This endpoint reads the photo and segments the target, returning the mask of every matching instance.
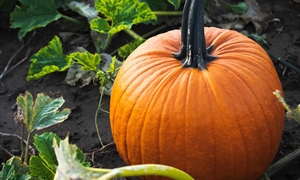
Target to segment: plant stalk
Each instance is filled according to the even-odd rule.
[[[101,52],[97,52],[99,53],[107,51],[106,50],[109,46],[112,40],[113,35],[112,34],[108,34],[107,36],[107,40],[106,38],[105,42],[103,46],[101,46]]]
[[[148,38],[152,36],[158,32],[163,30],[164,29],[168,27],[169,26],[165,24],[165,25],[160,26],[157,28],[147,33],[142,35],[142,36],[139,35],[132,30],[130,31],[132,31],[136,34],[138,35],[136,37],[131,36],[132,37],[136,39],[133,39],[136,40],[138,39],[135,38],[143,38],[141,39],[145,39]],[[118,49],[115,50],[111,53],[112,55],[117,53],[118,51]],[[125,32],[129,34],[129,32],[125,31]]]
[[[24,159],[23,160],[24,157],[24,152],[25,154],[24,149],[25,151],[24,146],[24,141],[23,143],[24,137],[24,125],[22,121],[21,126],[21,139],[22,137],[21,142],[21,153],[20,157],[23,161]]]
[[[292,69],[298,73],[300,74],[300,69],[284,60],[281,58],[275,55],[275,53],[274,53],[268,49],[263,46],[262,46],[267,53],[268,53],[270,57],[275,59],[276,60],[280,62],[286,66]]]
[[[153,11],[153,13],[157,16],[181,16],[183,14],[182,11]]]
[[[136,40],[141,39],[139,40],[143,40],[145,39],[141,36],[137,34],[137,33],[130,29],[125,29],[124,31],[134,39]]]
[[[295,151],[287,155],[276,162],[269,167],[266,173],[269,177],[272,177],[273,176],[278,172],[284,168],[292,162],[299,158],[300,158],[300,148]]]
[[[160,26],[157,28],[153,30],[146,33],[147,34],[142,35],[143,38],[147,38],[152,36],[160,31],[161,31],[168,27],[169,26],[165,24],[161,26]]]
[[[85,24],[79,21],[74,18],[64,15],[62,15],[62,19],[63,18],[71,22],[79,25],[82,26]]]
[[[204,32],[204,6],[205,0],[186,0],[185,5],[183,11],[182,22],[181,39],[182,37],[181,43],[181,47],[180,52],[174,55],[174,57],[183,62],[183,67],[190,68],[188,67],[194,68],[198,68],[201,70],[206,70],[206,64],[215,59],[216,57],[209,55],[210,51],[211,51],[212,47],[206,48],[206,42]]]
[[[25,155],[24,162],[28,164],[29,164],[29,148],[30,140],[31,132],[28,132],[27,139],[27,141],[25,149]]]
[[[113,169],[111,171],[104,175],[99,178],[99,180],[108,180],[119,177],[123,177],[142,176],[146,176],[150,175],[161,176],[167,177],[176,180],[194,180],[191,176],[184,172],[178,169],[168,166],[164,165],[150,164],[145,164],[143,165],[139,165],[127,166],[119,168]]]
[[[269,175],[268,177],[267,172],[266,174],[265,172],[263,176],[264,180],[270,180]]]
[[[101,93],[100,92],[100,97],[97,109],[95,115],[94,123],[95,123],[96,130],[99,141],[101,145],[101,149],[102,147],[103,149],[104,145],[101,138],[98,125],[98,120],[97,122],[99,110],[101,109],[101,106],[104,92],[104,88],[103,86]]]

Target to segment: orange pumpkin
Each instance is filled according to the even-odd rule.
[[[283,129],[284,119],[284,109],[273,94],[276,89],[282,90],[280,81],[269,56],[258,44],[240,33],[234,31],[215,28],[205,28],[203,34],[203,18],[191,19],[198,16],[187,15],[198,1],[203,5],[203,0],[187,0],[185,5],[182,30],[173,30],[156,36],[149,39],[135,50],[123,64],[115,80],[112,92],[110,106],[110,118],[113,137],[120,155],[128,165],[154,163],[168,165],[178,168],[186,172],[196,179],[203,180],[254,180],[259,178],[266,170],[271,163],[278,149]],[[189,31],[194,35],[190,37],[185,33]],[[210,56],[205,48],[210,46]],[[181,61],[176,58],[186,56]],[[202,26],[202,30],[198,28],[199,22]],[[173,52],[180,52],[174,57]],[[206,37],[201,39],[201,33]],[[200,31],[200,37],[196,32]],[[194,29],[183,29],[194,27]]]

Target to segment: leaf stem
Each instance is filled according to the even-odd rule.
[[[107,180],[119,177],[123,177],[142,176],[146,176],[151,175],[162,176],[170,178],[176,180],[194,180],[191,176],[184,172],[178,169],[168,166],[164,165],[150,164],[145,164],[143,165],[139,165],[127,166],[119,168],[113,169],[111,171],[104,175],[99,178],[99,180]]]
[[[85,24],[83,23],[82,22],[77,20],[77,19],[64,15],[62,15],[62,19],[63,18],[71,22],[79,25],[82,26]]]
[[[25,126],[23,122],[21,124],[21,139],[22,137],[21,142],[21,153],[20,157],[23,161],[24,156],[24,152],[25,154],[24,149],[25,151],[24,146],[24,141],[23,143],[24,137],[24,128]]]
[[[102,99],[103,99],[104,89],[106,88],[102,88],[100,95],[100,97],[97,109],[95,115],[94,123],[95,123],[96,130],[98,138],[102,148],[104,147],[104,145],[101,138],[98,126],[98,120],[97,122],[99,110],[101,109]]]
[[[217,58],[208,54],[211,51],[212,47],[206,48],[206,42],[204,32],[204,4],[205,0],[186,0],[185,5],[183,10],[182,23],[181,37],[182,39],[180,52],[174,55],[174,57],[183,62],[183,67],[187,67],[198,68],[202,70],[206,70],[206,64],[211,61]]]
[[[153,11],[153,13],[157,16],[180,16],[184,13],[181,11]]]
[[[264,173],[263,178],[263,180],[270,180],[269,175],[268,177],[267,173]]]
[[[129,35],[136,40],[137,40],[139,39],[144,40],[144,38],[136,33],[136,32],[130,29],[124,29],[125,32]]]
[[[296,109],[291,109],[284,99],[281,95],[279,90],[277,90],[274,92],[273,93],[282,104],[284,108],[285,108],[287,112],[286,111],[286,116],[288,119],[292,119],[299,123],[300,123],[300,113],[299,115],[300,109],[300,105],[298,105]]]
[[[275,55],[275,53],[274,53],[268,49],[263,46],[262,46],[267,53],[268,53],[270,57],[275,59],[276,60],[280,62],[286,66],[292,69],[298,73],[300,74],[300,69],[293,65],[289,63],[285,60]]]
[[[99,53],[107,51],[106,50],[109,46],[112,40],[113,34],[108,34],[107,37],[107,39],[106,39],[104,44],[101,48],[101,52],[97,52]]]
[[[102,173],[108,173],[112,170],[110,169],[100,168],[88,167],[82,166],[82,168],[89,172]]]
[[[273,93],[279,101],[279,103],[280,101],[285,109],[286,109],[287,113],[291,113],[292,110],[291,110],[289,106],[281,95],[281,92],[278,90],[277,90],[274,92]]]
[[[29,164],[29,146],[30,142],[31,132],[29,131],[28,130],[27,141],[25,149],[25,155],[24,162],[28,164]]]
[[[285,156],[273,164],[269,167],[266,173],[267,173],[269,177],[271,177],[275,174],[281,170],[293,161],[294,161],[300,157],[300,148],[295,151]]]
[[[165,24],[161,26],[160,26],[157,28],[153,30],[146,33],[147,34],[142,35],[143,38],[147,38],[152,36],[160,31],[161,31],[168,27],[169,26]]]

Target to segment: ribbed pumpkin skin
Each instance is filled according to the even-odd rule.
[[[133,52],[123,64],[114,83],[110,105],[110,118],[113,137],[120,155],[125,162],[130,165],[136,164],[155,163],[169,165],[180,169],[188,173],[197,180],[254,180],[260,177],[272,162],[280,143],[284,122],[284,109],[273,94],[276,89],[282,91],[281,85],[278,76],[268,55],[258,44],[237,32],[215,28],[205,28],[206,46],[213,44],[211,55],[218,56],[215,60],[208,64],[206,72],[193,68],[182,68],[182,63],[173,57],[172,52],[179,52],[181,39],[180,30],[174,30],[159,35],[148,40]]]

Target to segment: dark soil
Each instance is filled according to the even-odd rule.
[[[38,80],[27,82],[26,78],[30,63],[27,59],[26,61],[14,69],[5,76],[2,81],[6,88],[6,92],[0,92],[0,132],[10,134],[20,134],[20,125],[14,122],[14,105],[18,95],[27,91],[35,95],[42,92],[53,97],[63,96],[65,100],[64,106],[73,109],[70,117],[64,122],[46,130],[56,133],[63,139],[69,134],[71,143],[77,144],[87,156],[95,167],[113,168],[126,165],[119,156],[113,144],[103,151],[99,152],[100,144],[96,132],[94,121],[95,114],[99,99],[99,91],[98,87],[91,84],[82,88],[78,86],[71,87],[62,83],[67,73],[55,73]],[[300,64],[300,4],[290,1],[274,0],[276,1],[263,1],[263,5],[270,6],[274,17],[280,19],[280,22],[270,22],[268,29],[264,32],[267,36],[267,40],[270,46],[270,51],[274,52],[279,57],[299,68]],[[9,29],[9,16],[6,14],[0,14],[0,73],[2,72],[8,61],[17,51],[20,48],[21,44],[17,37],[17,30]],[[283,65],[279,61],[273,60],[274,64],[282,83],[285,99],[290,106],[294,108],[300,103],[300,79],[299,73]],[[37,52],[40,48],[45,46],[59,32],[67,30],[59,28],[58,24],[54,23],[47,27],[37,30],[33,39],[14,59],[12,66],[25,57],[27,51],[31,49],[31,55]],[[281,143],[276,159],[277,160],[299,148],[300,146],[300,125],[294,121],[286,120]],[[20,155],[20,142],[17,138],[0,135],[0,162],[5,162],[10,156],[10,154]],[[298,159],[271,178],[273,180],[296,180],[300,179],[300,160]],[[98,116],[98,122],[102,140],[106,145],[113,142],[110,128],[108,113],[100,112]],[[121,33],[113,43],[116,47],[132,39]],[[103,100],[103,109],[109,110],[109,97],[105,96]],[[89,50],[93,51],[93,45],[90,40]],[[68,44],[64,44],[64,47],[71,49],[73,47]],[[278,31],[282,26],[282,31]],[[82,31],[88,35],[88,32]]]

